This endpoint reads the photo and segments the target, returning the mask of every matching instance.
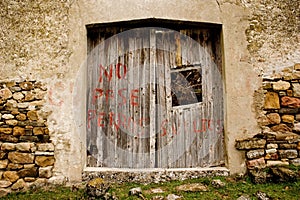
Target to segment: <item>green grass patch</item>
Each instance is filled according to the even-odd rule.
[[[258,199],[255,194],[258,192],[262,192],[267,194],[273,200],[279,199],[300,200],[300,180],[292,183],[281,183],[253,184],[248,178],[237,180],[231,177],[217,177],[213,178],[204,178],[179,181],[174,181],[162,183],[143,184],[131,183],[125,183],[120,185],[114,184],[108,192],[112,193],[120,199],[133,200],[137,200],[142,198],[135,196],[131,196],[128,194],[130,189],[137,187],[141,187],[144,197],[149,200],[156,196],[163,196],[165,197],[169,194],[175,194],[184,197],[181,199],[194,199],[217,200],[236,199],[242,195],[247,195],[252,199]],[[36,200],[49,199],[88,199],[83,189],[76,189],[76,191],[72,190],[72,188],[60,187],[43,189],[36,190],[32,190],[25,193],[17,193],[11,194],[4,198],[10,200],[23,200],[32,199]],[[187,192],[177,191],[176,187],[183,184],[187,184],[190,183],[201,183],[205,185],[210,189],[206,192]],[[224,187],[218,188],[214,188],[210,182],[214,179],[219,179],[226,184]],[[151,193],[150,190],[156,188],[162,189],[165,193],[155,194]]]

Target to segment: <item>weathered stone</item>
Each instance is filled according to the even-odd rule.
[[[33,130],[33,134],[36,135],[43,135],[44,133],[44,128],[42,127],[34,127]]]
[[[36,136],[30,136],[24,135],[26,136],[20,136],[20,139],[19,140],[23,142],[39,142],[40,141],[38,137]]]
[[[166,198],[164,199],[169,200],[178,200],[182,199],[182,196],[180,196],[173,194],[168,194]]]
[[[19,178],[19,177],[16,171],[6,171],[3,173],[3,177],[4,179],[9,181],[13,183],[17,181]]]
[[[22,164],[10,163],[9,163],[7,167],[7,169],[12,170],[16,170],[24,168],[23,167],[23,165]]]
[[[281,105],[286,107],[293,108],[299,108],[300,106],[300,99],[298,98],[286,96],[285,96],[281,98]]]
[[[287,158],[291,159],[293,158],[297,158],[298,154],[297,150],[293,149],[288,149],[286,150],[279,150],[279,154],[281,158]]]
[[[266,153],[269,154],[276,153],[277,151],[277,149],[266,149]]]
[[[276,91],[281,90],[286,90],[290,88],[290,83],[286,81],[282,81],[280,80],[276,82],[273,82],[273,90],[278,90]]]
[[[33,120],[31,121],[35,121],[38,120],[38,116],[36,111],[34,110],[30,110],[32,111],[28,111],[27,114],[28,119]]]
[[[7,120],[4,122],[8,125],[12,126],[16,126],[18,123],[18,121],[16,120]]]
[[[12,128],[6,128],[0,127],[0,133],[7,134],[11,134],[12,132]]]
[[[11,135],[8,135],[0,134],[0,141],[7,142],[18,142],[18,138],[15,137]]]
[[[226,184],[219,179],[214,179],[214,181],[213,179],[211,183],[213,187],[218,188],[225,187]]]
[[[17,92],[13,94],[13,99],[18,100],[20,100],[24,98],[24,96],[21,92]]]
[[[282,143],[284,144],[279,144],[279,148],[282,149],[296,149],[297,148],[297,144],[291,144],[285,143],[287,144]]]
[[[254,159],[264,156],[265,151],[263,150],[265,149],[259,149],[255,150],[251,150],[246,153],[247,158],[250,159]]]
[[[102,198],[109,189],[110,188],[110,184],[106,182],[103,179],[99,178],[95,178],[87,183],[86,188],[86,192],[89,197],[93,197]],[[137,192],[139,194],[138,192],[140,191],[136,190],[135,192]],[[53,179],[54,177],[50,178]],[[140,192],[141,194],[141,191]]]
[[[6,120],[13,119],[14,119],[14,115],[10,114],[3,114],[2,117],[4,119],[8,119]]]
[[[177,191],[194,192],[204,191],[208,191],[209,190],[207,186],[200,183],[192,183],[190,184],[186,184],[178,186],[176,188]]]
[[[23,142],[21,143],[16,144],[16,148],[18,151],[29,152],[30,152],[32,148],[34,145],[34,143],[26,143]]]
[[[268,123],[269,124],[279,124],[281,120],[280,115],[277,113],[271,113],[267,115]]]
[[[275,132],[292,132],[292,128],[291,128],[285,124],[278,124],[280,125],[276,125],[272,127],[271,126],[271,130]]]
[[[299,110],[298,108],[281,108],[279,111],[280,114],[297,114]]]
[[[279,97],[277,93],[273,92],[268,92],[265,94],[265,98],[264,107],[266,109],[278,109],[280,108]]]
[[[54,151],[54,145],[51,143],[40,143],[42,144],[37,144],[37,147],[38,151]]]
[[[6,168],[8,164],[8,160],[7,159],[5,160],[0,160],[0,169],[5,169]]]
[[[13,163],[26,164],[33,163],[34,161],[34,155],[30,153],[13,152],[9,152],[8,157],[9,160]]]
[[[300,152],[300,142],[298,142],[297,148]],[[299,154],[300,154],[300,153],[299,152]]]
[[[17,119],[21,121],[25,121],[27,118],[25,114],[21,113],[15,117],[17,118]]]
[[[277,149],[278,148],[278,144],[267,144],[267,149]]]
[[[269,154],[266,154],[265,159],[267,160],[271,160],[269,159],[273,160],[277,160],[279,157],[277,153],[273,153]]]
[[[286,96],[287,95],[286,91],[280,91],[278,92],[279,96]]]
[[[33,101],[35,97],[35,95],[31,92],[24,92],[25,96],[24,101]]]
[[[287,95],[292,97],[293,95],[293,91],[291,90],[287,90]]]
[[[13,130],[13,135],[16,136],[20,136],[25,135],[25,129],[21,127],[14,127]]]
[[[22,82],[18,85],[24,90],[28,90],[26,91],[31,90],[33,89],[33,84],[30,82]]]
[[[54,152],[50,152],[40,151],[36,151],[35,154],[37,156],[43,156],[41,155],[46,156],[53,156],[54,154]]]
[[[166,192],[162,189],[160,188],[152,188],[151,190],[150,188],[150,192],[153,194],[157,194]]]
[[[261,149],[265,147],[266,141],[265,139],[253,138],[249,138],[251,139],[240,140],[236,140],[236,144],[235,147],[240,150],[257,149]]]
[[[15,183],[11,186],[12,191],[13,190],[18,190],[22,189],[26,186],[26,182],[22,179],[20,179]]]
[[[34,182],[36,179],[37,178],[31,177],[25,177],[23,178],[25,182]]]
[[[247,167],[250,169],[259,168],[257,169],[264,168],[265,166],[265,161],[264,157],[263,157],[256,159],[252,160],[248,160],[247,163]]]
[[[276,140],[279,141],[287,141],[288,143],[292,143],[299,142],[300,140],[300,136],[294,133],[288,132],[290,133],[277,133],[276,136]]]
[[[299,133],[300,131],[300,122],[296,123],[295,122],[293,129],[294,131]]]
[[[25,102],[23,103],[18,103],[17,106],[19,108],[24,109],[28,108],[29,104],[30,103]]]
[[[291,164],[295,165],[296,166],[300,166],[300,158],[295,158],[297,159],[290,160]]]
[[[15,150],[15,144],[13,143],[3,143],[1,146],[1,150],[4,151],[11,151]]]
[[[2,160],[6,157],[7,153],[8,152],[0,151],[0,160]]]
[[[35,164],[24,164],[24,169],[32,168],[35,167]]]
[[[0,188],[0,198],[7,196],[11,191],[12,190],[8,189]]]
[[[0,90],[0,98],[1,100],[5,100],[11,98],[12,97],[12,93],[8,88],[4,88]]]
[[[293,92],[295,97],[300,97],[300,84],[298,83],[294,83],[292,84]]]
[[[38,168],[36,167],[31,167],[33,168],[28,168],[19,170],[18,172],[18,176],[22,178],[25,177],[37,177],[38,175]]]
[[[299,71],[300,69],[300,63],[296,63],[294,66],[294,70]]]
[[[51,166],[54,164],[55,160],[54,156],[36,156],[35,162],[37,165],[42,167]]]
[[[11,185],[13,184],[9,181],[5,180],[0,180],[0,188],[6,188],[10,186]]]
[[[284,115],[281,117],[283,122],[288,123],[294,123],[294,115]]]
[[[52,169],[53,167],[51,166],[47,166],[49,167],[40,167],[39,170],[39,177],[42,178],[50,178],[52,175]]]
[[[272,160],[268,160],[267,163],[267,167],[278,166],[284,166],[289,165],[289,162],[284,161],[280,161],[276,160],[278,161]]]
[[[66,183],[66,178],[63,176],[53,176],[55,177],[50,177],[52,178],[48,179],[48,183],[54,185],[62,185]]]
[[[240,196],[235,200],[251,200],[250,196],[246,194],[244,194]]]
[[[271,168],[271,173],[273,176],[273,181],[276,182],[292,182],[297,180],[297,174],[293,171],[287,168],[283,167],[273,167],[275,168]]]
[[[33,128],[25,128],[25,134],[26,136],[30,136],[33,135]]]

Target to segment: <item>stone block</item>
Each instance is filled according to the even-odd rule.
[[[10,114],[4,114],[3,113],[2,118],[7,120],[11,119],[14,119],[14,115]]]
[[[281,158],[288,158],[290,159],[299,157],[298,156],[298,151],[294,149],[288,149],[284,150],[279,150],[279,154]]]
[[[4,89],[0,89],[0,99],[2,100],[6,100],[12,97],[12,92],[7,88],[2,88]]]
[[[25,114],[21,113],[17,115],[16,118],[21,121],[25,121],[27,118]]]
[[[267,160],[271,160],[269,159],[274,160],[278,160],[279,157],[277,153],[272,153],[270,154],[266,154],[265,159]]]
[[[24,90],[27,90],[28,91],[33,89],[34,88],[32,83],[30,82],[22,82],[18,85]]]
[[[66,183],[66,178],[63,176],[53,176],[55,177],[51,177],[48,181],[49,184],[56,185],[62,185]]]
[[[282,149],[297,149],[297,144],[296,144],[282,143],[284,144],[279,144],[279,148]]]
[[[283,122],[288,123],[294,123],[294,115],[283,115],[281,118]]]
[[[292,128],[291,128],[285,124],[282,124],[281,122],[281,124],[273,126],[272,128],[271,126],[271,130],[275,132],[292,132]]]
[[[22,142],[17,144],[16,145],[16,149],[19,151],[26,152],[30,152],[33,147],[34,147],[34,143]]]
[[[267,163],[267,167],[278,166],[285,166],[289,165],[289,162],[285,161],[272,160],[268,160]]]
[[[37,150],[40,151],[54,151],[54,145],[51,143],[39,143],[41,144],[37,144]]]
[[[294,133],[289,132],[287,133],[277,133],[276,136],[276,140],[279,141],[285,141],[289,143],[296,143],[300,141],[300,136]]]
[[[251,139],[240,140],[236,140],[236,144],[235,147],[240,150],[258,149],[262,149],[265,148],[266,140],[264,139],[255,138],[251,138]]]
[[[24,98],[24,95],[20,92],[15,92],[13,95],[13,99],[18,100],[20,100]]]
[[[295,158],[297,159],[290,160],[290,163],[296,166],[300,166],[300,158]]]
[[[12,190],[8,189],[0,188],[0,198],[7,196],[11,191]]]
[[[36,179],[37,178],[31,177],[24,177],[24,181],[27,182],[34,182]]]
[[[51,166],[47,166],[49,167],[40,167],[39,170],[39,177],[42,178],[50,178],[52,175],[52,169],[53,167]]]
[[[39,142],[40,141],[38,137],[36,136],[30,136],[24,135],[26,136],[20,136],[20,139],[19,140],[23,142]]]
[[[300,99],[298,98],[286,96],[282,96],[284,97],[281,97],[281,105],[285,107],[294,108],[299,108],[300,106]]]
[[[19,139],[18,138],[11,135],[8,135],[0,134],[0,141],[7,142],[18,142]]]
[[[300,111],[299,110],[298,108],[281,108],[280,110],[279,108],[279,113],[282,114],[296,114]]]
[[[12,143],[3,143],[1,146],[1,150],[4,151],[14,151],[15,149],[16,144]]]
[[[7,159],[5,160],[0,160],[0,169],[5,169],[7,166],[9,161]]]
[[[266,149],[266,153],[268,154],[272,154],[277,152],[277,149],[273,149],[275,148],[271,149]]]
[[[13,183],[17,181],[19,178],[19,177],[16,171],[6,171],[3,173],[3,177],[4,179],[9,181]]]
[[[0,160],[2,160],[6,158],[7,152],[1,151],[0,152]]]
[[[281,121],[280,115],[277,113],[269,113],[271,114],[267,114],[268,124],[279,124]]]
[[[28,108],[29,104],[28,102],[23,102],[25,103],[19,103],[18,102],[17,107],[21,109],[25,109]]]
[[[13,184],[9,181],[5,180],[0,180],[0,188],[6,188],[12,185]]]
[[[37,121],[38,119],[37,111],[33,110],[29,111],[28,110],[27,115],[28,119],[33,121]]]
[[[24,166],[22,164],[10,163],[9,163],[7,167],[7,169],[12,170],[18,170],[23,168]]]
[[[267,149],[277,149],[278,148],[278,144],[272,144],[274,143],[270,144],[267,144]]]
[[[42,127],[34,127],[33,130],[33,134],[36,135],[43,135],[44,133],[44,128]]]
[[[293,91],[295,97],[300,97],[300,84],[298,83],[292,83],[292,87]]]
[[[26,164],[33,163],[34,161],[34,155],[30,153],[13,152],[9,152],[8,157],[9,160],[13,163],[22,164]]]
[[[39,166],[44,167],[49,166],[53,166],[55,161],[55,160],[54,156],[36,156],[35,163]]]
[[[15,183],[11,186],[12,191],[13,190],[19,190],[24,188],[25,186],[26,188],[26,183],[23,179],[20,179]]]
[[[21,127],[14,127],[13,130],[13,135],[16,136],[20,136],[25,135],[25,129]]]
[[[33,101],[35,99],[35,95],[31,92],[26,92],[25,95],[25,99],[23,100],[28,101]]]
[[[277,91],[281,90],[285,90],[289,89],[291,85],[290,84],[289,82],[280,80],[276,82],[273,82],[273,90]]]
[[[12,128],[0,127],[0,133],[7,134],[11,134],[13,129]]]
[[[277,93],[273,92],[267,92],[265,95],[264,108],[267,109],[278,109],[280,108],[279,97]]]
[[[300,133],[300,122],[296,123],[295,122],[293,129],[295,132]]]
[[[264,157],[263,157],[256,159],[252,160],[248,160],[247,163],[247,167],[250,169],[258,168],[257,169],[265,168],[265,166],[266,166]]]
[[[28,168],[19,170],[18,172],[18,176],[22,178],[27,177],[37,177],[38,175],[38,168],[36,167],[31,167],[33,168]]]
[[[250,159],[254,159],[259,158],[263,156],[264,156],[265,152],[264,149],[258,149],[256,150],[251,150],[246,153],[247,158]]]
[[[13,120],[7,120],[6,119],[5,124],[12,126],[15,126],[19,123],[17,122],[19,121],[15,120],[11,119]]]
[[[273,167],[275,168],[271,168],[271,173],[273,177],[273,181],[276,182],[293,182],[297,180],[297,174],[293,171],[287,168],[283,167]]]

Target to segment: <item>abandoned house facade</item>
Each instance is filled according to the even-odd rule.
[[[4,192],[23,190],[33,185],[74,183],[98,176],[117,181],[131,180],[145,182],[211,175],[224,175],[240,173],[257,166],[300,164],[300,63],[299,0],[258,0],[195,0],[187,2],[182,0],[107,1],[103,0],[21,1],[5,0],[0,2],[0,18],[1,26],[0,41],[0,190]]]

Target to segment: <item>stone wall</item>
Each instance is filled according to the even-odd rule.
[[[47,113],[42,112],[41,109],[44,103],[44,99],[46,92],[46,87],[39,82],[33,81],[27,81],[13,82],[0,82],[0,196],[13,190],[14,191],[25,189],[31,186],[37,186],[46,183],[48,179],[52,177],[52,169],[55,161],[54,154],[54,146],[51,142],[47,125]]]
[[[272,75],[264,79],[262,88],[261,89],[264,94],[263,111],[258,120],[262,128],[262,132],[257,134],[252,138],[244,139],[236,141],[236,148],[240,150],[246,150],[246,161],[248,172],[252,175],[257,174],[258,171],[263,172],[262,169],[280,166],[290,166],[288,165],[300,166],[300,64],[296,64],[292,67],[287,68],[281,73]],[[265,173],[265,180],[269,174]]]

